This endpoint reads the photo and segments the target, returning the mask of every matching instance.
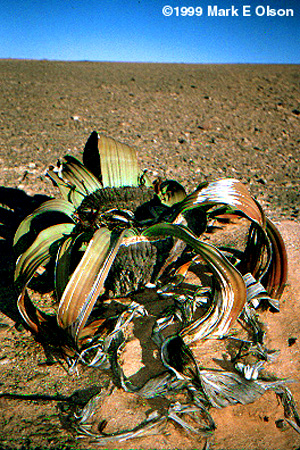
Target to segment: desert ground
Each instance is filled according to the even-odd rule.
[[[112,387],[109,373],[93,369],[80,369],[79,373],[71,375],[44,352],[43,348],[22,325],[16,305],[16,296],[13,286],[14,255],[12,249],[13,235],[20,221],[45,199],[58,194],[45,174],[48,167],[66,154],[79,157],[90,133],[94,130],[133,146],[137,149],[140,166],[148,170],[149,176],[176,179],[190,191],[203,181],[224,178],[237,178],[243,182],[281,231],[288,253],[289,274],[279,313],[263,312],[261,318],[266,326],[268,347],[280,351],[275,362],[268,367],[269,372],[281,378],[287,378],[297,406],[300,412],[300,318],[298,313],[300,306],[300,183],[300,67],[295,65],[204,65],[68,62],[17,60],[0,60],[0,367],[0,449],[72,449],[96,449],[100,446],[88,439],[77,439],[69,423],[75,407],[83,406],[94,393],[112,391],[111,396],[103,399],[103,412],[114,424],[116,430],[130,425],[139,412],[159,405],[144,404],[140,398]],[[286,423],[283,409],[273,392],[268,392],[257,401],[246,406],[238,405],[210,411],[218,427],[209,442],[212,449],[295,450],[300,448],[300,435]],[[123,442],[110,443],[105,448],[201,449],[206,442],[170,422],[165,433]],[[134,373],[134,362],[128,349],[128,372]],[[221,348],[214,347],[218,357],[222,356]],[[150,377],[154,369],[148,367]]]

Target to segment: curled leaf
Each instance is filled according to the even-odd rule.
[[[240,213],[251,220],[264,227],[265,223],[265,217],[259,204],[252,198],[247,189],[239,180],[228,178],[209,183],[204,183],[199,186],[197,190],[187,196],[178,206],[178,211],[182,213],[188,210],[199,206],[223,204],[232,207],[231,214]]]
[[[262,280],[262,282],[270,296],[279,299],[283,292],[286,283],[288,270],[287,265],[287,255],[285,245],[281,235],[274,223],[269,219],[267,219],[267,224],[266,229],[267,235],[271,243],[272,249],[272,256],[270,264],[267,271]]]
[[[211,306],[205,315],[188,326],[179,333],[187,344],[199,339],[211,337],[224,336],[240,314],[246,302],[246,289],[245,284],[241,275],[233,265],[214,247],[197,239],[188,229],[180,225],[168,224],[161,224],[150,227],[142,233],[149,238],[156,236],[173,236],[184,241],[188,245],[207,262],[210,268],[218,281],[218,287]]]
[[[38,235],[34,242],[17,260],[15,271],[15,283],[18,285],[26,285],[40,266],[45,266],[50,260],[51,256],[55,256],[55,250],[53,246],[57,249],[59,241],[73,231],[75,224],[66,223],[55,225],[44,230]]]
[[[16,251],[16,246],[20,246],[20,242],[26,238],[26,235],[30,233],[31,228],[33,220],[45,214],[50,213],[60,213],[65,215],[72,220],[75,212],[75,207],[69,202],[65,200],[61,199],[52,199],[43,203],[41,206],[34,210],[34,212],[26,217],[20,224],[15,234],[13,244]]]

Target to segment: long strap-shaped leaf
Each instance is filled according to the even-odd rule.
[[[72,261],[73,254],[72,253],[75,245],[81,240],[85,233],[81,233],[75,237],[74,236],[70,236],[62,242],[58,251],[56,259],[54,274],[54,281],[57,299],[60,299],[65,289],[70,277],[71,272],[70,268]]]
[[[282,237],[279,231],[275,225],[271,220],[267,218],[267,225],[266,229],[267,235],[271,243],[272,249],[272,258],[267,272],[262,281],[263,284],[271,297],[279,299],[281,296],[284,289],[286,283],[288,270],[287,263],[287,255],[285,245],[283,241]]]
[[[173,236],[184,241],[207,262],[218,281],[218,285],[212,305],[206,314],[201,318],[195,321],[190,325],[183,329],[180,333],[185,343],[188,344],[199,339],[211,337],[219,337],[224,335],[240,314],[246,302],[246,289],[244,281],[241,275],[229,261],[214,247],[197,239],[189,230],[179,225],[169,224],[161,224],[150,227],[142,233],[149,238],[157,236]]]
[[[55,186],[57,186],[63,199],[73,204],[76,208],[80,205],[86,194],[82,192],[82,185],[79,191],[74,184],[73,184],[63,179],[59,173],[55,168],[51,166],[47,171],[47,175],[52,181]]]
[[[52,246],[65,236],[69,234],[73,231],[75,224],[64,223],[62,224],[54,225],[39,233],[33,244],[17,260],[15,272],[15,281],[16,285],[26,285],[33,276],[39,266],[45,265],[55,253],[51,251]]]
[[[27,292],[27,288],[25,286],[19,296],[17,302],[17,306],[20,313],[23,319],[27,325],[33,333],[38,334],[41,330],[41,328],[47,326],[53,331],[58,328],[55,319],[55,315],[45,313],[36,307],[32,302]]]
[[[104,293],[104,285],[106,278],[120,246],[124,238],[136,234],[133,230],[128,229],[123,231],[118,239],[112,239],[112,234],[107,228],[103,227],[95,232],[80,262],[71,277],[68,283],[61,299],[58,311],[58,324],[63,328],[67,329],[78,344],[80,338],[80,334],[99,296]]]
[[[61,199],[52,199],[45,202],[24,219],[19,226],[15,234],[14,239],[13,245],[16,246],[21,238],[30,232],[31,225],[33,220],[37,217],[43,214],[53,212],[58,213],[62,213],[66,215],[70,218],[72,218],[75,211],[75,207],[69,202],[65,200]]]
[[[265,227],[265,217],[258,203],[252,198],[247,189],[241,182],[235,179],[223,179],[208,183],[203,183],[197,190],[190,194],[177,206],[179,213],[200,206],[222,204],[228,205],[237,212],[240,212],[251,220],[254,221],[263,227]]]
[[[101,166],[102,182],[104,187],[137,186],[139,177],[141,173],[138,166],[136,151],[128,145],[118,142],[111,138],[99,134],[99,139],[98,143],[100,156]]]
[[[99,180],[78,160],[72,156],[68,155],[64,157],[66,161],[63,165],[62,176],[67,179],[70,183],[74,183],[77,189],[85,194],[90,194],[102,188],[102,186]]]
[[[213,205],[220,204],[228,205],[231,209],[230,214],[237,214],[246,217],[251,221],[251,225],[246,250],[240,267],[243,273],[251,272],[256,277],[261,278],[265,272],[271,273],[273,267],[270,243],[272,235],[275,240],[274,245],[275,252],[278,244],[278,250],[282,255],[284,250],[280,250],[283,244],[279,233],[274,231],[274,228],[266,224],[270,222],[266,217],[260,205],[250,194],[245,186],[239,181],[235,179],[223,179],[210,183],[202,183],[196,191],[186,197],[177,207],[178,215],[174,222],[180,224],[183,220],[181,213],[199,206]],[[277,262],[280,259],[277,254]],[[283,256],[281,263],[285,260]],[[277,268],[281,267],[279,262]],[[279,276],[274,274],[274,278]]]
[[[48,170],[47,174],[58,187],[63,198],[71,202],[77,207],[80,205],[84,197],[102,188],[102,185],[98,179],[76,158],[70,155],[65,157],[66,161],[56,169],[52,167]]]
[[[75,336],[78,326],[78,318],[83,311],[87,309],[88,303],[92,294],[97,288],[97,281],[100,270],[107,258],[111,243],[111,231],[104,227],[97,230],[94,234],[80,261],[70,279],[66,287],[61,299],[58,310],[58,324],[63,328],[75,327],[71,334]],[[99,296],[104,286],[100,285],[97,291],[97,296]]]

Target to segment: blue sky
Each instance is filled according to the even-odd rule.
[[[254,2],[250,0],[239,1],[229,0],[162,0],[4,0],[0,0],[0,58],[19,58],[61,60],[72,60],[186,63],[300,63],[300,0],[258,0]],[[183,6],[202,7],[202,15],[184,16]],[[282,12],[293,9],[294,16],[267,16],[267,5],[274,11]],[[224,9],[230,9],[228,16],[208,16],[208,6],[215,6],[221,15]],[[173,14],[167,17],[163,15],[162,10],[165,5],[173,6]],[[250,16],[243,16],[243,7],[248,5]],[[193,10],[200,15],[201,9]]]

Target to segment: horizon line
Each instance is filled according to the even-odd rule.
[[[300,65],[300,62],[261,62],[250,61],[248,62],[185,62],[163,61],[139,61],[117,60],[105,60],[83,59],[64,59],[38,58],[16,57],[0,57],[0,61],[30,61],[45,62],[80,63],[101,63],[124,64],[161,64],[172,65],[170,64],[179,65]]]

